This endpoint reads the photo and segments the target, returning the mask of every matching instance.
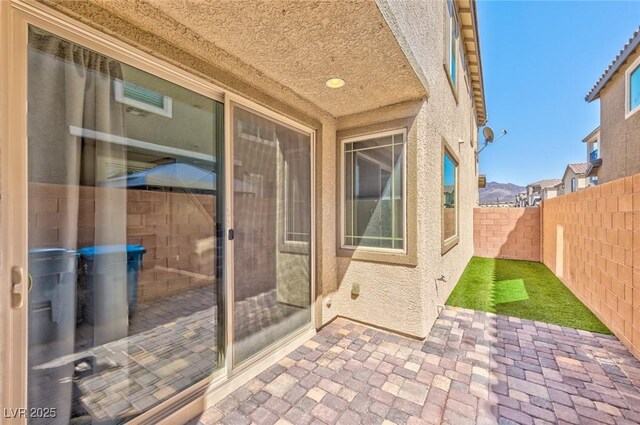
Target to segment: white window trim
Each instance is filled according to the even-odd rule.
[[[373,133],[342,139],[340,141],[340,240],[340,245],[342,249],[357,251],[379,252],[396,254],[400,253],[407,254],[407,149],[408,142],[406,127],[386,131]],[[404,147],[402,155],[403,165],[402,175],[403,181],[402,187],[403,203],[403,209],[402,213],[403,219],[403,249],[368,247],[347,245],[345,241],[345,215],[346,211],[345,192],[345,165],[346,144],[381,137],[403,134],[403,143]],[[380,147],[388,146],[386,145]]]
[[[640,104],[633,109],[630,108],[630,88],[631,90],[630,81],[630,77],[633,72],[640,66],[640,56],[625,70],[625,119],[627,119],[633,115],[640,110]]]

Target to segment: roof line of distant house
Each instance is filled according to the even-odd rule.
[[[598,126],[585,137],[582,141],[583,142],[587,142],[600,130],[600,126]]]
[[[585,97],[586,102],[591,102],[599,97],[600,92],[618,70],[620,67],[636,49],[640,43],[640,27],[639,27],[614,59],[609,65],[587,95]]]
[[[540,180],[530,184],[526,187],[540,186],[541,188],[542,189],[556,186],[560,183],[562,183],[562,179],[546,179],[544,180]]]
[[[568,171],[571,170],[575,175],[580,177],[582,176],[586,176],[589,170],[590,164],[588,163],[570,163],[572,164],[568,164],[563,175],[562,180],[564,181]]]

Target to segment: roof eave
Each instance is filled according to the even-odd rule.
[[[601,91],[630,56],[640,44],[640,28],[638,28],[629,40],[603,73],[599,79],[594,85],[590,91],[585,97],[585,101],[588,103],[598,99]]]
[[[478,124],[480,126],[484,125],[487,120],[486,106],[483,79],[479,32],[476,0],[456,0],[458,12],[461,22],[463,15],[468,15],[472,25],[462,25],[461,29],[461,33],[464,37],[464,49],[467,60],[471,88],[474,100],[475,112]],[[467,42],[471,45],[469,49]]]
[[[594,137],[600,130],[600,126],[598,126],[585,137],[582,141],[583,142],[587,142],[591,141]]]

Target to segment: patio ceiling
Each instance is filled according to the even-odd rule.
[[[213,2],[174,0],[141,0],[136,2],[92,0],[103,8],[145,30],[154,32],[177,47],[181,48],[250,83],[264,76],[288,89],[335,117],[339,117],[425,97],[426,90],[393,35],[374,0],[316,2],[288,0],[272,0],[259,2],[244,0],[226,0]],[[338,77],[347,81],[342,89],[330,89],[325,85],[326,79]],[[200,46],[194,44],[195,39],[202,42]],[[195,34],[190,39],[182,34]]]
[[[357,1],[321,2],[274,0],[259,2],[251,1],[185,2],[181,0],[148,0],[157,8],[178,22],[190,28],[217,46],[279,83],[286,86],[334,116],[340,116],[360,112],[425,96],[425,91],[373,0]],[[333,77],[343,78],[348,84],[338,90],[326,88],[325,81]]]

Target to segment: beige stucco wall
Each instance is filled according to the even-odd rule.
[[[561,195],[571,193],[571,182],[572,178],[576,178],[577,186],[577,190],[583,189],[587,187],[587,178],[584,176],[579,176],[574,173],[571,169],[567,169],[564,176],[563,181],[563,187],[558,195]]]
[[[604,161],[598,172],[599,183],[611,181],[625,176],[629,176],[640,172],[640,111],[625,119],[625,71],[640,56],[640,52],[636,52],[627,60],[600,93],[600,135],[601,155]]]
[[[542,196],[542,200],[550,199],[555,197],[559,195],[559,190],[554,188],[546,188],[541,191]]]
[[[142,29],[94,4],[108,5],[102,1],[74,2],[42,0],[42,2],[184,69],[316,129],[317,133],[316,164],[316,272],[318,303],[316,313],[317,324],[322,324],[339,315],[418,337],[425,337],[438,314],[438,305],[444,304],[473,252],[473,210],[478,200],[475,154],[477,130],[470,93],[463,70],[459,70],[458,85],[453,91],[443,65],[444,40],[443,27],[445,2],[419,2],[387,1],[387,11],[396,16],[394,32],[402,33],[409,44],[429,88],[429,98],[420,102],[367,112],[358,116],[336,119],[309,101],[263,75],[253,75],[243,66],[235,73],[229,73],[219,64],[206,61],[186,51],[193,50],[194,35],[169,21],[153,20]],[[377,122],[381,125],[401,119],[411,121],[408,146],[414,155],[409,184],[415,194],[415,207],[408,212],[414,222],[415,260],[408,263],[360,260],[338,255],[338,177],[336,131],[340,130],[364,128]],[[459,243],[443,255],[441,249],[441,218],[442,148],[444,142],[459,160]],[[354,283],[360,283],[360,295],[352,298],[351,289]]]
[[[412,52],[428,81],[430,95],[417,116],[418,162],[417,197],[418,264],[416,269],[421,283],[422,323],[422,332],[428,332],[438,313],[438,305],[443,305],[473,253],[473,208],[478,204],[477,173],[475,154],[477,129],[472,110],[473,106],[463,70],[459,71],[456,99],[444,67],[444,30],[445,2],[409,2],[398,0],[386,0],[386,6],[393,15],[398,26],[411,48]],[[459,226],[460,243],[443,255],[441,249],[441,224],[442,146],[443,140],[459,161],[459,175],[458,200],[460,205]],[[445,281],[435,280],[443,276]]]

